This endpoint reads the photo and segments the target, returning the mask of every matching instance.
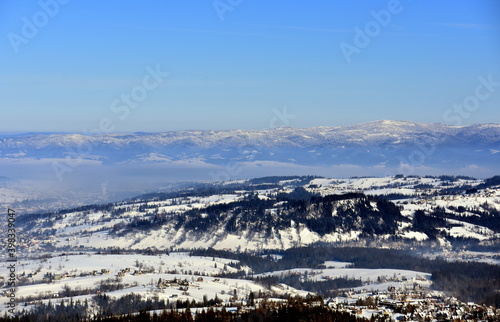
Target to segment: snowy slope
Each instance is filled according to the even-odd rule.
[[[449,242],[466,242],[468,238],[485,244],[496,243],[500,235],[498,224],[498,212],[500,208],[500,189],[496,187],[474,189],[483,185],[483,180],[442,177],[397,177],[379,178],[327,179],[309,177],[264,179],[221,183],[169,193],[152,194],[119,203],[84,207],[46,214],[21,216],[19,221],[21,244],[25,251],[35,253],[45,249],[73,250],[78,249],[130,249],[139,250],[152,249],[167,250],[173,247],[183,249],[212,247],[218,249],[243,250],[266,249],[285,249],[321,242],[342,244],[373,240],[383,243],[398,240],[411,243],[438,242],[443,247],[450,246]],[[392,203],[383,199],[393,198]]]
[[[148,297],[156,297],[174,302],[178,300],[203,301],[204,296],[210,299],[217,297],[225,302],[234,301],[235,297],[241,299],[248,299],[250,292],[270,291],[264,287],[259,285],[252,281],[243,279],[214,278],[220,274],[237,271],[229,265],[238,262],[223,258],[208,258],[196,256],[190,256],[186,253],[171,253],[167,255],[152,256],[138,255],[102,255],[89,253],[84,255],[71,255],[59,256],[43,259],[21,259],[18,263],[20,272],[19,277],[20,284],[16,292],[17,299],[22,302],[34,302],[42,301],[46,303],[50,300],[54,303],[65,301],[90,300],[92,296],[102,293],[106,289],[106,285],[122,285],[118,289],[105,291],[107,295],[113,297],[120,297],[132,293]],[[273,287],[273,291],[283,294],[298,295],[308,294],[290,287]],[[179,286],[171,285],[160,287],[158,281],[174,281],[186,281],[187,291],[180,290]],[[2,314],[8,299],[0,296],[0,314]],[[7,263],[2,263],[0,266],[3,273],[6,269]],[[25,306],[18,306],[20,311]],[[220,269],[214,268],[219,265]]]

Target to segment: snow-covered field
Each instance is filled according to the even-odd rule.
[[[233,273],[238,270],[230,265],[238,263],[238,261],[220,258],[212,258],[195,256],[191,256],[187,253],[174,253],[153,256],[132,254],[123,254],[119,255],[113,254],[93,254],[91,253],[79,255],[63,255],[50,258],[33,260],[28,259],[24,260],[20,259],[18,265],[20,271],[38,271],[37,277],[33,277],[34,281],[41,279],[43,274],[50,272],[61,274],[91,273],[95,270],[108,269],[110,270],[109,274],[115,275],[123,269],[128,268],[133,272],[139,270],[152,270],[159,273],[176,270],[180,273],[191,271],[206,275],[213,276],[223,273]]]
[[[221,274],[239,271],[231,266],[239,262],[231,259],[212,257],[191,256],[187,253],[174,252],[167,255],[136,255],[96,254],[66,255],[40,259],[19,259],[16,266],[18,276],[22,285],[18,286],[16,292],[16,299],[26,298],[26,302],[41,300],[46,302],[50,300],[54,303],[58,303],[62,301],[91,299],[91,297],[104,291],[107,285],[121,284],[120,289],[105,292],[108,296],[119,297],[132,293],[151,298],[156,297],[174,302],[178,300],[203,301],[204,297],[211,299],[217,297],[225,302],[238,299],[248,299],[250,292],[271,291],[249,280],[216,277]],[[305,295],[308,293],[285,285],[279,285],[271,289],[278,294]],[[7,278],[7,267],[9,263],[3,262],[0,266],[2,281]],[[7,297],[0,297],[0,314],[2,314],[8,299]],[[68,290],[82,294],[66,296]],[[158,286],[160,281],[171,281],[162,286]],[[22,309],[23,305],[19,305],[17,309]],[[241,270],[249,270],[245,266]]]
[[[62,301],[91,299],[91,297],[104,291],[108,296],[119,297],[133,293],[148,297],[156,297],[170,301],[185,300],[201,302],[205,298],[218,298],[226,302],[242,299],[248,299],[250,292],[272,291],[278,294],[299,295],[306,296],[308,292],[298,290],[283,284],[275,286],[270,290],[250,280],[217,277],[219,274],[238,271],[233,267],[239,261],[215,257],[190,256],[186,253],[173,252],[168,255],[139,255],[95,254],[63,255],[49,258],[35,259],[20,259],[17,264],[17,271],[21,284],[16,290],[16,298],[25,302],[40,301],[58,303]],[[325,261],[326,269],[296,269],[270,272],[257,275],[255,277],[289,274],[298,274],[307,280],[318,281],[339,278],[361,279],[364,283],[363,289],[385,289],[392,285],[400,286],[404,283],[418,283],[426,287],[430,285],[429,274],[413,271],[389,269],[363,269],[345,268],[351,264],[344,262]],[[3,279],[7,278],[7,263],[3,262],[0,267]],[[121,288],[105,292],[106,286],[121,284]],[[9,298],[0,297],[0,307],[4,308]],[[161,281],[168,282],[162,286]],[[24,308],[19,304],[18,309]],[[70,295],[68,292],[77,292]]]
[[[323,264],[328,268],[321,269],[301,268],[268,272],[256,275],[260,277],[271,276],[284,276],[293,275],[300,276],[301,279],[311,281],[321,281],[339,278],[356,279],[360,280],[366,285],[360,288],[370,289],[374,287],[378,288],[382,285],[387,288],[386,282],[399,284],[404,283],[418,283],[429,287],[431,283],[430,279],[431,274],[427,273],[407,270],[395,269],[378,269],[356,268],[346,268],[352,263],[328,261]]]

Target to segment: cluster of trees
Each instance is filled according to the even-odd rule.
[[[228,182],[222,185],[215,183],[201,183],[187,184],[183,186],[179,186],[179,190],[170,192],[150,193],[141,195],[129,200],[139,202],[157,201],[177,198],[196,197],[201,197],[219,194],[232,194],[239,190],[252,191],[279,188],[283,187],[280,181],[294,181],[289,184],[299,187],[308,183],[318,176],[270,176],[251,179],[245,182]]]
[[[446,219],[452,219],[486,227],[496,232],[500,232],[500,212],[494,207],[489,207],[486,203],[480,208],[473,208],[461,206],[457,208],[452,207],[448,207],[449,211],[442,207],[436,207],[427,213],[422,210],[415,210],[412,225],[412,229],[427,234],[431,239],[435,239],[438,237],[445,237],[450,240],[450,236],[446,236],[446,233],[439,230],[436,228],[448,228],[452,226]],[[461,214],[467,212],[475,214],[478,216],[467,214]]]
[[[449,225],[446,220],[442,217],[440,213],[435,212],[431,214],[427,214],[422,210],[416,210],[414,213],[412,225],[413,230],[425,233],[430,239],[435,239],[442,234],[437,228],[440,227],[448,227]]]
[[[249,183],[253,185],[264,184],[278,184],[282,181],[288,181],[292,180],[295,181],[295,185],[297,186],[301,186],[308,183],[312,180],[316,178],[321,178],[317,176],[268,176],[266,177],[257,178],[251,179],[250,178]]]
[[[485,203],[479,208],[477,207],[468,207],[460,206],[456,208],[447,207],[454,212],[448,212],[443,208],[436,208],[434,211],[434,215],[466,222],[477,225],[489,228],[496,232],[500,232],[500,212],[495,207]],[[475,214],[478,216],[463,214],[466,212]]]
[[[273,231],[289,228],[292,221],[298,224],[304,224],[311,230],[321,235],[341,231],[360,230],[364,236],[372,236],[376,234],[394,234],[398,227],[398,221],[407,221],[396,206],[386,199],[366,196],[362,194],[354,193],[321,197],[310,193],[300,185],[310,181],[314,177],[294,177],[296,187],[292,192],[269,195],[269,199],[261,199],[255,194],[249,194],[244,200],[208,206],[200,209],[193,209],[181,214],[159,212],[158,205],[154,203],[148,203],[143,200],[137,211],[147,213],[146,216],[135,218],[132,222],[118,224],[113,227],[111,233],[122,235],[134,230],[144,230],[159,229],[167,223],[174,224],[176,229],[184,228],[202,234],[213,229],[217,229],[223,226],[227,232],[237,234],[243,231],[252,231],[272,237]],[[105,205],[92,205],[40,215],[34,217],[29,215],[24,218],[25,223],[33,225],[39,220],[63,218],[66,214],[77,211],[87,212],[106,211],[112,213],[116,217],[131,209],[132,205],[117,207],[114,203]],[[165,198],[186,198],[186,195],[197,196],[212,195],[218,193],[234,193],[239,184],[235,186],[201,185],[195,189],[170,193],[147,195],[149,201]],[[280,187],[278,182],[289,177],[272,177],[259,179],[243,184],[246,190],[261,189],[265,186]],[[349,206],[341,201],[350,201]],[[336,216],[331,215],[336,212]],[[376,207],[371,206],[375,203]]]
[[[157,310],[170,310],[170,312],[165,311],[163,315],[167,317],[183,316],[176,311],[178,309],[213,306],[220,304],[221,300],[216,297],[209,300],[205,298],[203,302],[187,301],[178,300],[172,302],[157,297],[147,298],[137,294],[129,294],[118,298],[110,297],[104,293],[96,295],[90,300],[76,301],[71,300],[57,304],[40,302],[33,308],[21,311],[17,317],[10,318],[5,316],[0,321],[74,321],[112,321],[119,316],[127,316],[133,319],[124,321],[133,321],[138,315],[130,313],[143,312]],[[91,313],[97,311],[96,314]]]
[[[498,186],[500,186],[500,176],[498,175],[493,177],[485,179],[484,181],[485,182],[477,186],[478,189],[484,189],[493,187]]]
[[[110,292],[138,285],[136,281],[133,284],[123,283],[121,278],[117,277],[109,278],[110,279],[101,280],[97,287],[82,287],[78,286],[75,288],[71,288],[67,283],[63,286],[62,290],[57,293],[57,297],[74,297],[84,295],[95,294],[99,292]],[[25,307],[29,303],[36,302],[41,300],[53,298],[55,294],[51,292],[41,292],[36,295],[31,295],[23,297],[18,297],[17,300],[20,303],[24,303]]]
[[[24,310],[14,316],[6,316],[0,317],[0,321],[27,322],[65,321],[70,322],[74,322],[88,320],[88,316],[90,303],[86,300],[82,302],[78,300],[74,301],[72,300],[68,303],[63,303],[60,305],[55,305],[49,301],[47,304],[40,302],[35,308]]]
[[[199,183],[179,185],[174,191],[144,194],[133,198],[128,199],[127,203],[131,205],[135,203],[140,204],[139,211],[145,211],[158,207],[155,204],[147,205],[148,202],[165,200],[170,199],[181,199],[191,197],[201,197],[219,194],[232,194],[242,190],[251,191],[266,189],[283,188],[279,181],[284,180],[296,180],[296,185],[305,184],[316,177],[313,176],[283,176],[281,177],[267,177],[250,180],[247,182],[236,182],[223,185],[207,183]],[[18,218],[18,224],[26,225],[26,230],[34,229],[38,220],[58,220],[64,218],[64,215],[76,212],[83,212],[94,213],[99,211],[106,212],[110,212],[113,216],[118,216],[132,209],[131,206],[117,208],[115,203],[109,203],[105,204],[93,204],[55,211],[26,214]],[[139,227],[146,223],[138,223]],[[143,225],[141,228],[146,229]]]
[[[290,228],[292,222],[304,225],[321,236],[335,232],[362,231],[361,237],[366,238],[376,235],[394,235],[398,228],[398,223],[409,221],[389,199],[408,197],[402,195],[394,194],[390,196],[378,197],[355,193],[341,195],[321,196],[312,194],[302,187],[315,177],[269,177],[254,179],[248,181],[222,185],[214,184],[197,184],[173,192],[144,195],[117,207],[118,204],[90,205],[43,214],[26,215],[19,218],[19,225],[25,225],[25,230],[31,230],[36,234],[36,226],[43,222],[47,227],[72,212],[90,213],[100,211],[110,212],[115,218],[132,209],[135,201],[139,204],[138,211],[146,214],[129,222],[116,223],[110,233],[122,236],[135,230],[147,231],[161,228],[167,224],[173,224],[176,229],[185,228],[195,233],[204,234],[208,231],[222,228],[231,234],[238,234],[244,231],[251,231],[272,239],[274,231]],[[464,209],[454,211],[437,208],[430,213],[417,212],[412,226],[414,230],[426,233],[433,241],[438,237],[452,238],[436,228],[450,226],[444,219],[449,218],[487,227],[500,233],[500,212],[493,207],[484,207],[477,209]],[[267,188],[281,188],[281,180],[288,180],[297,187],[289,193],[268,194],[269,199],[262,199],[251,193],[246,199],[229,203],[223,203],[198,209],[193,209],[181,214],[160,212],[157,204],[150,201],[170,199],[181,199],[195,196],[200,197],[217,194],[236,193],[240,190],[249,191]],[[463,193],[473,188],[468,186],[454,187],[440,189],[440,194]],[[500,185],[500,175],[486,180],[474,190]],[[467,177],[457,176],[440,176],[444,183],[453,183],[460,179],[472,179]],[[479,215],[477,216],[460,215],[466,211]],[[46,234],[55,233],[55,230],[45,230]],[[351,201],[347,207],[344,201]]]
[[[226,232],[237,234],[243,231],[252,231],[272,237],[273,231],[289,228],[292,221],[298,224],[304,224],[311,230],[321,235],[342,231],[360,230],[364,236],[372,236],[376,234],[394,234],[398,228],[398,222],[409,220],[402,216],[398,207],[391,202],[385,199],[366,196],[362,194],[354,193],[321,197],[309,193],[304,188],[300,187],[289,193],[282,193],[272,196],[268,199],[262,199],[255,195],[251,194],[243,200],[227,203],[223,203],[190,210],[182,214],[155,214],[145,218],[137,219],[128,224],[124,229],[139,229],[143,230],[156,229],[167,223],[174,223],[176,229],[184,228],[190,231],[203,233],[224,226]]]
[[[438,290],[442,290],[449,293],[463,301],[471,301],[479,303],[485,303],[496,307],[500,307],[500,294],[498,291],[500,288],[500,266],[474,262],[455,262],[451,263],[446,261],[439,264],[441,265],[434,265],[432,272],[433,287]]]
[[[500,287],[500,266],[477,262],[452,262],[442,259],[428,259],[417,256],[411,255],[404,251],[386,249],[366,248],[355,248],[347,247],[343,248],[325,247],[307,247],[287,250],[284,254],[283,260],[290,261],[294,258],[300,262],[309,262],[319,268],[322,262],[328,260],[334,260],[350,262],[357,268],[388,268],[414,270],[432,274],[433,287],[438,290],[443,290],[464,301],[471,301],[500,307],[500,295],[497,291]]]
[[[129,311],[122,314],[108,314],[108,312],[101,312],[90,318],[83,310],[87,308],[83,306],[68,305],[56,306],[49,303],[32,312],[28,312],[14,317],[0,317],[0,321],[23,322],[31,322],[62,321],[73,322],[85,320],[91,322],[133,321],[176,322],[192,322],[225,321],[230,322],[253,321],[301,321],[348,322],[369,321],[366,319],[357,317],[345,311],[333,310],[324,305],[323,297],[316,296],[305,298],[298,297],[290,298],[285,303],[279,303],[264,301],[260,302],[257,308],[242,311],[240,306],[236,312],[229,312],[223,307],[219,309],[209,308],[193,314],[189,307],[182,310],[172,309],[151,313],[152,308],[143,306],[133,307],[137,300],[132,296],[128,296],[123,302],[131,301],[131,305],[127,305]],[[370,321],[385,321],[385,316],[374,317]]]
[[[270,276],[253,278],[256,282],[268,288],[276,284],[282,283],[294,288],[304,290],[318,294],[320,294],[325,297],[331,297],[336,295],[338,289],[359,287],[363,285],[363,283],[360,279],[338,278],[327,280],[316,281],[309,279],[307,275],[301,276],[293,274],[283,274],[276,276]]]
[[[500,287],[500,266],[477,262],[450,262],[441,258],[429,259],[401,250],[355,247],[312,246],[308,247],[292,248],[285,251],[274,251],[283,256],[278,260],[246,253],[234,253],[211,249],[192,250],[192,255],[209,256],[217,256],[236,259],[243,265],[247,265],[253,269],[255,273],[259,273],[297,268],[307,268],[320,269],[324,268],[323,263],[332,260],[352,263],[354,268],[387,268],[419,271],[432,274],[435,289],[443,290],[464,301],[471,301],[500,307],[500,295],[497,291]],[[326,289],[312,283],[301,282],[295,277],[287,277],[286,283],[296,287],[313,292],[318,292],[324,296],[330,296]],[[278,277],[260,280],[264,283],[272,283],[281,282]],[[357,286],[358,281],[347,280],[353,285],[348,287]],[[344,287],[341,280],[331,283],[338,283],[339,287]]]

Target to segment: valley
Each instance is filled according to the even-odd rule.
[[[389,177],[356,177],[348,179],[325,178],[316,176],[279,176],[211,183],[186,183],[164,191],[145,194],[113,203],[95,204],[47,212],[17,213],[16,225],[18,261],[16,265],[17,282],[15,292],[9,293],[6,276],[2,277],[4,285],[3,308],[8,304],[10,294],[15,294],[17,311],[26,313],[49,309],[62,315],[61,307],[70,306],[88,317],[126,312],[112,309],[108,305],[126,298],[151,311],[200,307],[206,312],[210,307],[239,312],[259,308],[250,299],[278,310],[283,301],[320,295],[325,308],[365,318],[390,316],[394,319],[408,318],[417,312],[422,318],[434,316],[428,305],[441,307],[442,314],[463,314],[455,309],[468,305],[470,311],[492,317],[499,313],[487,305],[499,304],[494,290],[499,289],[495,276],[500,269],[498,256],[499,242],[500,178],[483,179],[461,176],[412,176],[398,175]],[[9,262],[3,261],[2,272],[8,272]],[[472,308],[468,302],[486,303]],[[463,270],[461,274],[453,273],[452,267]]]

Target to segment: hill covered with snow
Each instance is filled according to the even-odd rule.
[[[412,318],[409,308],[426,312],[439,304],[449,316],[464,316],[473,311],[496,316],[494,308],[476,305],[470,301],[495,304],[500,232],[500,177],[478,179],[462,176],[396,176],[386,177],[326,178],[314,176],[276,176],[242,180],[185,184],[163,191],[145,194],[114,203],[96,204],[47,212],[16,213],[17,254],[15,288],[8,288],[9,274],[13,264],[2,254],[0,282],[3,292],[1,314],[14,293],[17,312],[58,316],[63,320],[72,315],[85,316],[117,315],[142,311],[153,313],[157,311],[192,308],[193,314],[211,309],[222,310],[221,304],[234,314],[242,314],[262,305],[274,306],[298,298],[311,300],[317,293],[325,297],[316,299],[316,305],[328,307],[329,312],[339,311],[366,317],[373,315]],[[453,296],[467,302],[468,311],[457,313],[454,307],[466,307]]]
[[[42,249],[80,249],[97,250],[130,249],[142,250],[146,249],[167,250],[173,247],[188,249],[200,247],[237,250],[284,249],[318,243],[351,244],[376,243],[380,244],[423,245],[445,249],[465,245],[497,245],[500,234],[500,183],[498,177],[482,180],[465,177],[425,177],[400,175],[394,177],[339,179],[330,179],[315,177],[273,177],[208,184],[195,184],[174,191],[148,194],[123,202],[88,206],[39,214],[23,215],[19,219],[24,245],[29,251],[38,252]]]

